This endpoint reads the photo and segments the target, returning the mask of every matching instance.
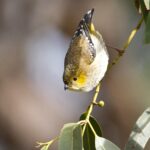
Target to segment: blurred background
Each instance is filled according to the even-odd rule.
[[[0,0],[0,150],[35,150],[36,141],[45,142],[58,135],[63,124],[78,121],[81,113],[85,111],[91,100],[94,92],[85,93],[64,91],[64,86],[62,81],[63,67],[65,54],[69,46],[70,40],[80,20],[85,12],[91,8],[95,8],[95,12],[93,20],[96,27],[102,34],[105,42],[113,47],[121,48],[125,42],[131,31],[136,25],[140,17],[135,9],[134,2],[129,0],[92,0],[41,0]],[[103,136],[116,144],[121,148],[123,148],[127,140],[131,130],[135,122],[139,116],[150,104],[150,57],[150,45],[144,45],[143,38],[144,28],[142,26],[124,56],[117,65],[112,68],[107,74],[102,84],[102,89],[98,100],[104,99],[105,103],[105,107],[101,109],[96,107],[93,114],[99,122],[103,131]],[[109,48],[109,53],[112,60],[117,53],[113,50]],[[57,150],[57,144],[52,147],[53,150]]]

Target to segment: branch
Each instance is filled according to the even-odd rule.
[[[140,28],[143,22],[144,19],[143,16],[137,25],[131,32],[126,42],[123,47],[122,51],[122,55],[118,55],[113,61],[110,65],[108,69],[112,68],[112,66],[113,66],[118,63],[118,62],[123,55],[124,55],[125,51],[129,46],[135,36],[137,32]]]
[[[140,28],[144,19],[143,20],[143,16],[137,25],[131,32],[128,38],[123,47],[121,55],[120,56],[120,52],[119,54],[113,61],[110,65],[108,69],[111,69],[112,67],[113,66],[118,63],[118,62],[123,55],[124,55],[125,51],[129,46],[131,42],[135,36],[137,32]],[[88,123],[89,119],[89,118],[93,110],[94,104],[96,103],[98,95],[100,91],[101,85],[101,83],[99,83],[96,88],[93,98],[88,108],[87,107],[86,115],[86,119],[85,119]],[[84,124],[82,132],[82,134],[83,136],[85,131],[86,125],[86,124]]]
[[[101,84],[102,83],[99,83],[96,88],[92,101],[87,109],[86,114],[86,119],[85,117],[86,122],[89,122],[89,118],[93,110],[93,108],[95,104],[96,103],[98,103],[96,101],[100,90]],[[82,137],[84,135],[85,129],[87,124],[88,123],[84,124],[82,132]]]

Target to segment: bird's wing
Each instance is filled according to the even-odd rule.
[[[82,20],[81,20],[75,33],[74,34],[71,44],[71,47],[74,49],[76,49],[75,46],[79,47],[81,51],[82,54],[84,54],[84,57],[89,64],[91,64],[93,62],[96,55],[96,51],[94,47],[94,43],[92,41],[88,27],[84,19]]]

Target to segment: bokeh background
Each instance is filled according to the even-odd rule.
[[[59,134],[60,130],[65,123],[74,122],[78,121],[80,114],[85,111],[93,95],[93,91],[88,93],[72,92],[64,91],[62,79],[64,57],[69,45],[72,36],[82,16],[88,9],[95,8],[95,12],[93,20],[97,29],[101,32],[106,43],[114,47],[121,48],[125,42],[130,32],[136,25],[140,17],[135,9],[134,2],[129,0],[81,0],[5,0],[0,0],[0,150],[35,150],[36,141],[47,141],[55,137]],[[102,84],[102,89],[98,100],[104,99],[105,103],[105,108],[95,108],[93,115],[97,118],[102,128],[104,137],[115,143],[120,147],[123,148],[127,140],[133,126],[138,117],[150,104],[150,45],[144,45],[143,39],[144,31],[143,25],[142,27],[127,50],[121,61],[108,72]],[[113,50],[109,48],[109,53],[112,60],[117,53]],[[57,150],[57,144],[52,147],[53,150]],[[150,150],[149,145],[146,150]]]

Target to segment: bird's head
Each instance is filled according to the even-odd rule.
[[[86,73],[83,69],[79,68],[81,69],[75,67],[71,65],[67,65],[64,70],[63,79],[65,85],[65,89],[73,90],[82,91],[82,90],[86,84],[87,82],[87,77]]]

